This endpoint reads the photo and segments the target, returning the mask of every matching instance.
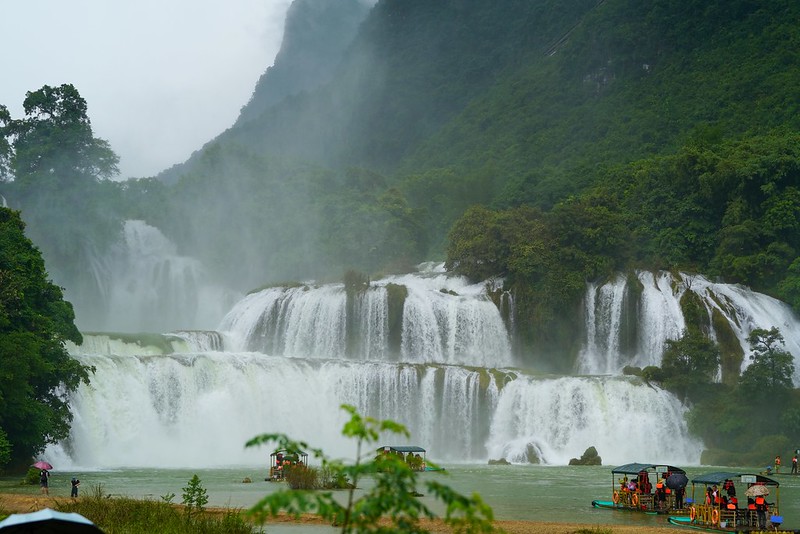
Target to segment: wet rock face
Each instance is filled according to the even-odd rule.
[[[570,459],[569,465],[602,465],[602,460],[594,446],[591,446],[584,452],[580,459],[574,458]]]

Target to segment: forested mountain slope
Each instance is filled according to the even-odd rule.
[[[636,2],[624,0],[553,2],[407,1],[380,1],[369,14],[329,82],[315,90],[297,94],[271,106],[259,105],[260,91],[249,106],[267,108],[256,118],[241,121],[193,157],[170,201],[180,215],[158,222],[190,250],[199,248],[201,256],[218,256],[220,247],[254,261],[262,257],[261,269],[236,280],[283,279],[292,273],[313,276],[335,273],[350,267],[372,272],[442,255],[449,227],[473,203],[501,208],[527,204],[548,209],[559,200],[593,185],[604,175],[599,169],[659,154],[669,154],[695,139],[737,139],[778,128],[797,128],[799,7],[793,2]],[[288,232],[302,259],[273,239]],[[194,206],[208,204],[200,217]],[[277,210],[264,222],[264,210]]]
[[[587,13],[562,44],[541,55],[532,54],[527,63],[471,103],[468,109],[415,151],[415,155],[404,162],[402,175],[413,175],[405,182],[413,203],[433,211],[449,208],[454,215],[475,202],[501,207],[529,204],[546,208],[597,181],[598,168],[671,152],[696,138],[737,139],[779,128],[796,129],[800,124],[798,82],[798,4],[789,2],[637,2],[610,0]],[[479,190],[484,198],[460,199],[465,189]],[[439,229],[446,229],[449,217]]]

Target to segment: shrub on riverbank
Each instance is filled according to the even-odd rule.
[[[97,487],[92,491],[79,499],[60,502],[54,508],[64,512],[76,512],[91,520],[107,534],[151,534],[156,527],[160,534],[194,534],[198,532],[209,534],[250,534],[263,531],[246,522],[237,510],[228,510],[220,514],[210,513],[184,514],[180,508],[165,502],[149,500],[142,500],[124,497],[110,497],[104,494],[101,487]]]

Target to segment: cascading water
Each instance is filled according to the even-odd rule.
[[[210,281],[199,260],[177,254],[177,248],[158,229],[138,220],[125,221],[122,239],[108,257],[99,257],[95,254],[87,254],[87,275],[92,281],[82,283],[87,289],[77,294],[67,293],[67,298],[75,303],[78,324],[82,329],[127,332],[158,332],[179,328],[214,328],[226,311],[240,297],[236,293],[223,289]],[[84,293],[98,296],[87,299]]]
[[[494,453],[521,462],[520,448],[531,442],[540,452],[540,461],[560,464],[593,444],[610,461],[621,461],[653,436],[650,418],[655,413],[668,435],[685,437],[681,405],[667,393],[619,378],[531,378],[518,372],[439,365],[290,358],[254,353],[192,352],[155,355],[155,345],[143,347],[102,336],[87,336],[87,343],[76,349],[78,360],[97,369],[91,385],[81,387],[71,402],[76,413],[70,441],[47,451],[50,459],[65,467],[207,467],[262,464],[265,451],[243,449],[244,442],[262,432],[282,432],[324,448],[329,455],[347,457],[353,454],[352,446],[338,434],[344,421],[340,404],[355,405],[361,413],[401,422],[410,429],[414,443],[424,443],[439,461],[484,461]],[[683,438],[663,450],[683,463],[697,463],[700,445]],[[619,446],[599,435],[626,434],[628,446]],[[168,337],[171,350],[184,348],[184,341]],[[88,347],[109,352],[90,355]],[[630,411],[634,405],[633,419],[619,416]]]
[[[130,466],[185,467],[257,464],[263,461],[263,451],[243,449],[244,442],[262,432],[283,432],[322,447],[333,456],[352,456],[352,448],[339,434],[344,421],[341,403],[354,405],[363,413],[404,422],[418,441],[424,442],[443,459],[479,459],[485,456],[486,415],[493,411],[498,389],[492,373],[456,367],[275,357],[257,353],[234,353],[212,352],[130,356],[132,343],[89,342],[92,347],[104,346],[121,355],[81,353],[77,357],[83,363],[97,368],[91,386],[82,386],[72,401],[76,413],[71,439],[62,452],[52,450],[60,465],[107,467]]]
[[[520,377],[504,387],[493,418],[487,447],[491,458],[505,458],[513,462],[529,462],[535,457],[545,463],[566,464],[572,458],[580,457],[588,446],[594,446],[605,464],[620,464],[645,456],[680,465],[698,463],[702,444],[688,435],[684,419],[685,409],[677,399],[663,390],[646,386],[637,380],[620,377],[574,377],[542,378]]]
[[[470,365],[482,367],[501,367],[513,365],[509,336],[497,308],[489,298],[484,284],[470,284],[461,278],[431,272],[426,276],[410,275],[385,278],[352,295],[353,312],[348,324],[348,295],[342,283],[316,287],[308,286],[269,288],[247,296],[228,313],[220,326],[235,342],[232,350],[247,350],[291,357],[339,359],[344,358],[369,360]],[[399,340],[396,347],[391,346],[393,338]]]
[[[583,373],[606,376],[539,377],[528,374],[512,353],[508,331],[486,285],[472,284],[434,269],[410,275],[387,277],[355,290],[338,284],[267,288],[244,297],[228,312],[217,332],[184,330],[161,335],[86,335],[83,346],[68,348],[80,361],[97,369],[90,386],[82,385],[72,400],[75,419],[70,439],[47,450],[47,456],[62,466],[99,467],[207,467],[263,463],[264,451],[243,449],[244,442],[262,432],[281,432],[323,448],[332,456],[349,457],[352,445],[339,435],[345,415],[338,407],[345,403],[372,417],[395,420],[409,427],[412,443],[425,445],[434,460],[475,462],[492,458],[562,464],[594,445],[606,463],[624,463],[645,456],[681,465],[698,464],[702,445],[689,437],[684,419],[686,407],[664,391],[618,373],[623,365],[658,363],[666,340],[677,338],[684,327],[679,298],[688,291],[694,292],[710,313],[721,313],[742,341],[753,327],[781,326],[792,353],[798,346],[796,322],[788,306],[740,288],[683,275],[678,280],[665,273],[638,273],[635,278],[621,276],[604,285],[587,287],[587,343],[579,366]]]
[[[602,285],[588,284],[585,302],[586,324],[586,343],[578,359],[577,372],[583,374],[619,374],[626,365],[642,367],[660,364],[667,340],[678,340],[686,327],[680,302],[686,293],[693,293],[703,305],[708,315],[708,323],[713,325],[712,314],[716,310],[725,321],[738,340],[743,355],[749,354],[748,335],[753,329],[778,327],[785,339],[785,349],[794,355],[796,360],[800,355],[800,323],[790,307],[783,302],[736,285],[713,283],[698,275],[638,272],[634,286],[629,278],[620,276]],[[751,361],[745,357],[741,365],[743,370]],[[624,343],[631,335],[636,341]],[[712,328],[711,335],[717,335]]]

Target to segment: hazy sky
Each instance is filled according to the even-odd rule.
[[[49,85],[73,84],[86,101],[95,136],[108,140],[120,158],[121,178],[149,176],[185,159],[195,150],[233,124],[242,106],[248,102],[259,76],[272,64],[282,37],[284,17],[291,0],[0,0],[0,103],[8,107],[13,118],[22,118],[25,93]]]

